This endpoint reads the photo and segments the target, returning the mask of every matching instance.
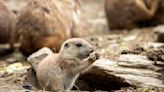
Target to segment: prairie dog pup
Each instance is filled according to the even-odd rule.
[[[9,43],[10,37],[12,30],[13,23],[14,19],[14,17],[11,11],[9,11],[7,7],[4,5],[2,1],[0,1],[0,40],[1,38],[0,42],[1,44],[8,43]]]
[[[96,59],[98,59],[98,54],[94,52],[94,50],[92,46],[89,43],[82,39],[76,38],[71,38],[73,39],[69,39],[64,42],[60,50],[59,54],[51,54],[49,55],[41,61],[36,69],[36,73],[39,84],[44,90],[53,91],[57,92],[60,90],[70,90],[72,87],[75,81],[78,77],[81,72],[83,72],[89,68]]]
[[[23,54],[27,56],[38,50],[43,47],[47,47],[51,49],[51,50],[56,49],[53,51],[57,52],[59,51],[62,43],[67,39],[71,37],[72,37],[72,31],[73,31],[78,19],[78,13],[77,11],[79,7],[76,7],[80,4],[76,1],[78,0],[30,0],[28,4],[23,9],[18,16],[16,23],[16,27],[14,33],[13,33],[10,45],[12,49],[14,47],[14,43],[18,40],[20,40],[20,49]]]

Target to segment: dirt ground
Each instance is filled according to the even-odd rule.
[[[140,46],[146,48],[150,47],[156,39],[156,37],[154,31],[154,27],[144,28],[138,28],[130,30],[108,30],[108,29],[105,17],[103,5],[104,4],[103,0],[81,0],[83,1],[81,5],[81,22],[79,27],[77,31],[78,35],[84,38],[90,42],[96,49],[97,52],[101,54],[101,58],[117,59],[117,56],[124,50],[130,50]],[[27,69],[31,66],[27,64],[26,60],[17,50],[13,53],[12,53],[5,55],[0,56],[0,86],[1,92],[7,89],[12,90],[24,90],[23,86],[26,79],[25,77],[27,73]],[[18,10],[19,11],[21,7],[25,5],[26,0],[19,0],[21,1],[20,6],[15,4],[15,0],[5,0],[7,5],[10,9]],[[3,47],[6,47],[6,45],[2,45],[0,49],[1,50],[2,49],[3,51]],[[147,91],[143,91],[141,92],[145,92]],[[16,62],[13,61],[18,61]]]

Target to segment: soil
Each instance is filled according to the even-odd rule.
[[[103,0],[82,0],[81,13],[81,22],[79,27],[77,31],[78,35],[79,36],[85,39],[91,43],[96,49],[96,53],[97,52],[101,54],[101,58],[108,58],[112,60],[113,60],[117,59],[120,54],[146,54],[151,61],[156,61],[160,60],[164,61],[164,51],[163,47],[157,49],[153,47],[151,49],[151,44],[155,42],[156,38],[154,31],[154,27],[144,28],[137,28],[130,30],[108,30],[108,29],[104,13],[103,2]],[[6,89],[13,90],[20,90],[31,89],[35,90],[36,88],[31,87],[31,84],[28,84],[27,78],[27,74],[29,74],[28,69],[29,71],[30,65],[26,62],[26,58],[22,56],[22,54],[18,51],[16,49],[14,53],[8,53],[4,55],[2,51],[2,53],[0,57],[0,91]],[[123,87],[121,91],[116,91],[119,88],[114,88],[113,90],[117,92],[138,92],[138,88],[125,88]],[[17,9],[15,2],[16,1],[10,0],[4,0],[10,9]],[[22,4],[22,6],[20,5],[18,9],[24,5],[28,0],[22,0],[20,4]],[[0,54],[1,52],[1,48],[3,51],[5,47],[6,50],[6,46],[2,45],[1,47],[0,45]],[[145,90],[141,91],[142,92],[150,92],[146,90],[150,90],[155,90],[152,88]],[[152,92],[157,92],[155,91],[149,91]],[[164,92],[162,91],[157,91],[160,92]],[[160,88],[157,90],[161,90]],[[74,88],[78,89],[77,87]],[[33,80],[32,77],[31,80]]]
[[[155,64],[157,64],[157,61],[164,61],[164,45],[160,46],[158,48],[150,47],[146,49],[143,47],[135,47],[134,49],[128,50],[124,50],[120,53],[123,54],[137,54],[146,55],[148,59],[154,61]]]

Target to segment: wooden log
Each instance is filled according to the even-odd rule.
[[[164,79],[161,79],[163,75],[164,74],[160,71],[163,69],[163,65],[161,64],[158,66],[154,65],[154,62],[148,60],[146,56],[136,55],[121,55],[118,60],[119,61],[113,61],[106,59],[101,59],[97,61],[96,62],[93,66],[86,74],[91,76],[87,76],[87,79],[91,81],[96,80],[95,83],[101,83],[104,81],[100,80],[95,79],[98,77],[99,77],[105,80],[106,82],[111,83],[111,81],[114,83],[118,84],[122,84],[119,86],[121,87],[127,86],[138,87],[147,87],[151,86],[156,87],[164,87],[163,80]],[[106,78],[105,79],[101,76],[104,76],[105,74]],[[114,84],[110,87],[112,88],[112,86],[118,86]],[[93,76],[94,74],[94,78]],[[99,86],[101,86],[100,84]],[[85,81],[85,78],[84,79]],[[93,83],[94,85],[94,82]]]

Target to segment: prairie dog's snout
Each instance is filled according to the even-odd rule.
[[[94,51],[95,50],[91,48],[90,51],[90,53],[93,53]]]
[[[94,49],[92,48],[91,48],[88,50],[89,51],[85,53],[88,55],[85,55],[89,57],[90,55],[90,54],[94,53]]]

